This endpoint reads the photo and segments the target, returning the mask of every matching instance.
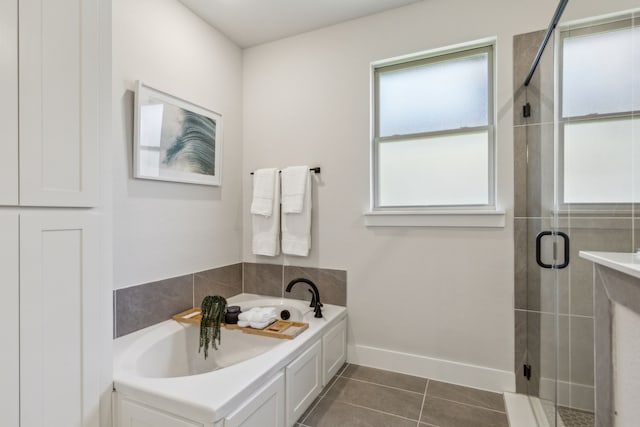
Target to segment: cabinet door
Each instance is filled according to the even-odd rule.
[[[2,131],[0,135],[0,205],[18,205],[18,38],[18,23],[17,0],[0,0],[0,28],[2,32],[0,39],[0,95],[0,127]]]
[[[21,427],[66,427],[73,426],[94,427],[99,425],[99,348],[99,312],[98,217],[89,213],[61,212],[21,213],[20,222],[20,403]]]
[[[2,386],[0,390],[0,416],[2,425],[8,427],[19,427],[19,421],[19,320],[19,283],[18,268],[19,264],[18,241],[19,232],[18,213],[12,214],[0,214],[0,322],[0,342],[2,346],[0,353],[0,377],[2,381]]]
[[[287,426],[292,427],[320,393],[322,389],[321,360],[321,342],[320,340],[287,366],[286,371],[286,393],[287,399],[286,403],[287,413]]]
[[[157,410],[127,399],[123,398],[120,402],[119,408],[120,412],[118,427],[144,427],[148,426],[159,427],[202,427],[202,424],[190,421],[180,417]]]
[[[97,202],[98,172],[98,17],[97,0],[19,0],[19,62],[20,204],[31,206],[95,206]]]
[[[284,427],[284,403],[285,399],[284,380],[284,375],[279,373],[255,394],[236,411],[226,418],[224,425],[226,427]]]
[[[346,327],[347,320],[345,318],[329,332],[323,336],[323,386],[327,385],[333,376],[336,375],[340,368],[346,361],[346,348],[347,344]]]

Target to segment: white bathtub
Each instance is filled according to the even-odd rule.
[[[229,305],[240,305],[243,311],[254,306],[277,306],[279,311],[286,309],[290,311],[292,320],[308,322],[310,327],[292,340],[279,339],[243,333],[238,330],[222,330],[220,350],[209,349],[209,358],[205,361],[203,354],[198,352],[199,329],[197,325],[186,325],[170,320],[117,339],[114,344],[114,379],[115,397],[118,404],[126,401],[195,423],[174,425],[215,426],[222,425],[222,420],[272,377],[282,370],[292,361],[321,339],[325,334],[346,317],[346,308],[326,304],[323,308],[323,318],[315,319],[308,302],[288,299],[277,299],[248,294],[244,294],[229,299]],[[117,409],[115,416],[117,427],[120,416]]]

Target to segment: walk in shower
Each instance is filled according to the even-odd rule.
[[[560,1],[556,10],[557,26],[549,32],[546,49],[539,49],[547,35],[546,30],[517,35],[514,40],[515,314],[516,325],[515,350],[516,385],[518,393],[526,393],[540,426],[594,426],[594,396],[598,389],[594,376],[594,357],[593,280],[592,265],[578,256],[581,250],[632,252],[640,246],[640,118],[640,0],[580,1]],[[531,74],[532,64],[539,53],[539,64]]]

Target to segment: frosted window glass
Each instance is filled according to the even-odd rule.
[[[564,198],[566,203],[627,203],[640,201],[640,183],[636,182],[638,174],[634,169],[640,168],[640,119],[630,119],[606,120],[595,122],[573,122],[565,125],[564,140]]]
[[[489,166],[488,131],[473,133],[442,136],[391,142],[384,142],[379,145],[378,185],[379,205],[384,206],[444,206],[467,205],[485,205],[489,203]]]
[[[442,61],[404,69],[379,72],[378,91],[379,137],[435,131],[488,125],[488,54],[484,53],[467,57]]]
[[[618,30],[567,38],[563,42],[562,108],[564,117],[631,111],[640,109],[640,45],[640,28],[628,28]]]

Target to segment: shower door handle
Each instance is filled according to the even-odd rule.
[[[536,261],[540,267],[550,269],[562,269],[566,268],[569,264],[570,256],[570,241],[569,237],[566,233],[558,231],[542,231],[537,235],[536,240]],[[554,236],[559,236],[563,238],[564,242],[564,259],[562,264],[547,264],[542,261],[541,254],[541,242],[543,237],[551,235]],[[555,249],[554,251],[554,259],[555,257]]]

